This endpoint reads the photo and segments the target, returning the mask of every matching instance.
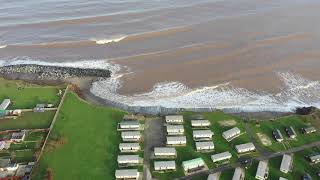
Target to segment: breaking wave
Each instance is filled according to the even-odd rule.
[[[95,43],[99,45],[103,45],[111,43],[119,42],[127,37],[128,36],[119,36],[121,37],[117,37],[109,39],[92,39],[90,40],[95,41]]]
[[[0,45],[0,49],[6,48],[8,46],[6,45]]]
[[[128,96],[118,94],[117,91],[121,86],[121,79],[122,75],[114,75],[112,78],[99,81],[92,83],[91,92],[97,96],[107,100],[116,104],[120,104],[131,107],[157,107],[174,108],[197,109],[219,109],[237,112],[256,112],[263,111],[286,112],[294,111],[298,107],[311,106],[320,107],[320,82],[308,80],[300,76],[289,72],[279,72],[278,75],[285,85],[281,92],[277,94],[273,94],[265,92],[255,92],[242,88],[232,86],[230,83],[219,84],[219,85],[192,89],[179,82],[165,82],[156,84],[151,92],[150,92]]]

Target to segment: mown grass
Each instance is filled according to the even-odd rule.
[[[32,129],[45,128],[49,128],[50,125],[53,119],[55,112],[56,111],[45,111],[47,112],[39,113],[27,112],[22,114],[20,117],[18,117],[15,119],[10,118],[6,119],[0,119],[0,130],[7,130],[26,129]]]
[[[310,125],[312,125],[311,121],[307,119],[297,115],[293,115],[291,116],[283,117],[273,121],[262,121],[257,123],[253,122],[249,124],[254,133],[256,137],[255,137],[262,147],[272,152],[275,152],[288,149],[317,141],[320,139],[320,135],[319,131],[315,133],[306,135],[302,134],[300,131],[301,128]],[[272,145],[268,146],[264,146],[256,135],[258,132],[264,134],[268,136],[272,143]],[[272,130],[276,130],[274,129],[279,129],[284,137],[284,141],[280,143],[275,140],[272,135]],[[287,126],[292,126],[297,134],[297,138],[293,139],[288,138],[288,137],[284,129]]]
[[[76,179],[114,179],[114,173],[117,166],[118,145],[120,140],[120,134],[116,131],[118,121],[122,118],[125,113],[115,109],[92,106],[81,100],[73,93],[68,93],[62,107],[52,132],[44,153],[40,160],[39,168],[37,167],[32,178],[34,180],[43,180],[46,175],[46,170],[50,169],[52,172],[53,179],[65,180]]]
[[[222,132],[223,132],[233,127],[233,126],[228,127],[224,127],[219,124],[219,121],[234,120],[238,123],[235,126],[240,128],[241,132],[245,132],[244,124],[240,118],[230,115],[224,113],[220,111],[208,113],[202,113],[206,119],[208,119],[211,123],[210,129],[214,132],[213,140],[215,147],[215,151],[209,153],[205,153],[197,152],[195,148],[195,143],[193,139],[192,133],[191,120],[190,122],[192,116],[200,113],[186,112],[183,113],[185,121],[184,126],[187,138],[187,145],[184,147],[176,147],[177,152],[177,156],[176,163],[177,169],[175,172],[161,173],[153,172],[153,175],[160,180],[174,179],[175,178],[184,176],[184,174],[182,166],[182,162],[188,160],[200,157],[204,160],[209,168],[214,168],[219,166],[218,164],[214,164],[211,159],[211,155],[222,152],[227,151],[231,152],[234,155],[230,162],[235,162],[237,159],[237,154],[234,149],[234,145],[250,142],[248,137],[245,133],[231,141],[232,142],[227,142],[222,136]],[[203,179],[206,177],[199,177],[199,179]]]
[[[10,109],[24,109],[31,108],[35,107],[36,104],[41,103],[50,103],[55,105],[59,105],[58,104],[60,100],[60,96],[57,95],[59,91],[59,89],[63,89],[63,87],[47,86],[42,86],[26,83],[22,81],[15,81],[7,80],[0,78],[0,101],[7,98],[11,99],[12,103],[9,108]]]

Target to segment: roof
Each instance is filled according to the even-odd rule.
[[[211,156],[212,160],[217,160],[217,161],[231,158],[232,156],[232,154],[230,152],[226,151],[227,152],[217,153],[219,154],[214,154]]]
[[[256,177],[264,177],[268,170],[268,165],[267,161],[259,161],[259,162],[256,173]]]
[[[311,161],[316,161],[320,159],[320,154],[315,154],[317,155],[313,155],[309,157]]]
[[[316,130],[316,128],[312,126],[308,127],[306,127],[303,129],[307,132],[315,132]]]
[[[115,171],[115,175],[116,177],[127,176],[133,177],[138,176],[138,170],[136,169],[120,169],[122,170],[117,170]]]
[[[8,109],[6,108],[10,105],[11,101],[10,99],[4,99],[0,105],[0,109],[4,109],[2,110]]]
[[[121,136],[140,136],[140,131],[123,131],[122,133],[121,131]]]
[[[128,147],[126,148],[136,147],[140,147],[139,143],[120,143],[119,146],[121,148],[125,148]]]
[[[202,158],[197,158],[195,159],[190,160],[186,161],[183,161],[182,164],[185,170],[186,169],[192,169],[200,166],[204,166],[205,164],[205,163]]]
[[[279,180],[288,180],[286,178],[280,177],[279,176]]]
[[[175,161],[155,161],[154,164],[155,169],[157,167],[174,167],[175,169],[176,165]]]
[[[138,125],[136,126],[140,125],[139,121],[135,120],[129,120],[131,121],[127,120],[126,121],[122,121],[121,120],[120,125]]]
[[[21,139],[25,134],[25,132],[14,132],[16,133],[12,133],[11,138],[14,139]]]
[[[220,174],[221,173],[216,173],[212,174],[209,174],[208,178],[206,179],[209,180],[219,180]]]
[[[199,125],[208,125],[209,124],[210,126],[210,121],[208,120],[191,120],[191,122],[192,126]]]
[[[186,136],[167,136],[167,141],[186,141]]]
[[[292,156],[288,155],[289,154],[284,154],[282,160],[280,167],[280,170],[283,171],[290,171],[292,162]]]
[[[167,127],[167,131],[178,130],[184,130],[184,126],[182,125],[168,125]]]
[[[211,130],[194,130],[193,132],[193,136],[209,135],[211,135],[212,137],[213,133]]]
[[[10,164],[10,159],[0,159],[0,168],[8,167]]]
[[[139,156],[137,155],[118,155],[118,160],[117,158],[118,162],[125,161],[139,161]]]
[[[168,115],[165,117],[166,121],[167,122],[174,121],[178,121],[179,122],[183,121],[183,116],[181,115]]]
[[[154,153],[157,154],[167,153],[172,154],[176,154],[176,149],[173,147],[155,147],[154,149]]]
[[[211,141],[207,141],[203,142],[195,142],[197,148],[200,147],[206,147],[211,146],[209,147],[214,147],[214,143]]]
[[[251,143],[240,144],[235,146],[235,148],[239,150],[248,149],[255,148],[254,144],[250,142]]]
[[[241,131],[240,130],[238,127],[234,127],[234,128],[228,130],[222,133],[223,137],[228,138],[232,137],[238,134],[240,134]]]
[[[242,175],[244,172],[242,168],[238,167],[236,168],[235,169],[232,180],[241,180]]]

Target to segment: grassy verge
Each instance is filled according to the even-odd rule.
[[[0,130],[5,130],[24,129],[30,129],[45,128],[49,128],[50,125],[55,113],[55,111],[45,111],[47,112],[39,113],[27,112],[22,114],[21,116],[16,118],[17,119],[0,119]]]
[[[98,107],[92,106],[81,100],[74,93],[68,93],[57,120],[44,153],[36,170],[32,179],[34,180],[38,179],[43,180],[46,175],[46,170],[50,169],[52,173],[53,179],[57,179],[61,180],[68,179],[93,179],[114,179],[114,173],[117,166],[116,160],[118,153],[118,146],[120,139],[120,134],[116,131],[118,122],[123,117],[124,112],[115,109]]]
[[[8,108],[11,109],[22,109],[31,108],[35,107],[36,104],[41,103],[50,103],[56,105],[60,102],[60,98],[58,95],[59,89],[63,89],[63,87],[47,86],[42,86],[26,83],[22,81],[15,81],[7,80],[0,78],[0,101],[1,101],[6,98],[7,98],[11,99],[12,103],[12,105]]]

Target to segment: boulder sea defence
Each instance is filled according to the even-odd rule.
[[[94,77],[101,77],[106,78],[110,77],[111,73],[111,71],[103,69],[88,69],[68,67],[52,66],[47,66],[32,64],[24,64],[22,65],[12,65],[0,67],[0,75],[7,78],[16,79],[40,80],[62,80],[70,78]]]

